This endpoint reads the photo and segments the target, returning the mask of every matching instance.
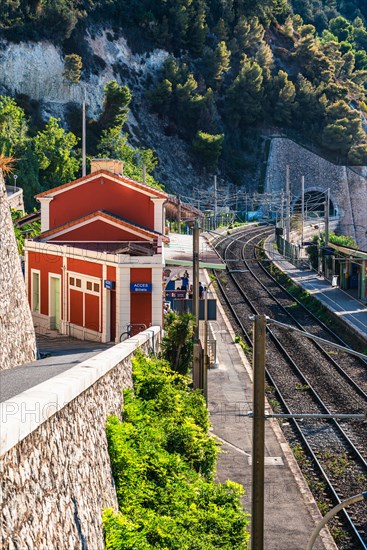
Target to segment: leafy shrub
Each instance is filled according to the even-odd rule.
[[[240,503],[242,487],[234,483],[216,484],[213,480],[218,445],[208,434],[208,416],[203,397],[188,388],[189,379],[171,370],[166,362],[138,354],[133,363],[134,391],[125,391],[124,422],[110,416],[107,425],[107,434],[112,467],[115,480],[119,505],[119,513],[109,509],[105,510],[103,517],[107,550],[137,549],[142,550],[154,548],[178,550],[187,549],[208,550],[219,548],[230,550],[248,548],[248,518]]]
[[[187,374],[192,365],[193,355],[193,343],[194,317],[190,314],[185,314],[179,315],[172,311],[165,316],[165,334],[162,345],[163,356],[169,363],[174,370],[182,374]]]

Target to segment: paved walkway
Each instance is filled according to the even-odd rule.
[[[244,504],[248,511],[251,506],[251,465],[252,443],[252,419],[242,416],[247,412],[252,410],[252,373],[251,368],[240,347],[234,343],[234,333],[219,303],[218,308],[218,320],[211,325],[217,339],[218,361],[218,368],[211,369],[208,374],[208,382],[209,408],[213,432],[222,444],[222,450],[218,462],[218,478],[222,483],[228,479],[241,483],[246,489]],[[266,423],[265,510],[265,550],[301,550],[305,548],[310,534],[316,522],[322,518],[289,447],[275,419],[268,419]],[[318,550],[323,549],[337,549],[327,530],[323,530],[323,539],[319,539],[314,548]]]
[[[11,369],[0,371],[0,402],[6,401],[28,389],[45,381],[75,366],[79,363],[108,348],[111,344],[103,344],[95,342],[80,341],[70,337],[63,336],[59,336],[55,338],[41,336],[37,338],[37,342],[40,352],[50,354],[50,356],[34,362]]]
[[[332,287],[331,283],[318,275],[314,270],[304,269],[300,269],[289,262],[276,250],[274,240],[271,238],[266,241],[265,246],[268,255],[279,269],[284,272],[299,285],[320,301],[331,311],[351,326],[359,336],[367,340],[367,306],[352,297],[346,292],[336,287]]]

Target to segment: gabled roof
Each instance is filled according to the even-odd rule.
[[[119,216],[103,210],[99,210],[66,223],[60,226],[53,228],[38,235],[37,240],[41,240],[54,237],[70,229],[70,230],[77,226],[81,226],[91,222],[94,220],[101,219],[109,223],[117,224],[123,229],[132,231],[141,235],[148,239],[157,239],[158,237],[162,237],[163,242],[169,242],[168,238],[157,232],[132,222]]]
[[[46,197],[52,197],[63,192],[84,184],[98,177],[104,176],[122,185],[124,184],[134,188],[152,197],[167,199],[168,195],[162,191],[128,178],[126,176],[114,174],[106,170],[99,170],[80,178],[43,192],[36,195],[35,198],[38,199]]]

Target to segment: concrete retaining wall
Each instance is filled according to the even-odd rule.
[[[123,401],[122,390],[132,386],[131,360],[137,348],[155,350],[160,341],[160,327],[151,327],[139,335],[109,349],[65,372],[1,404],[0,409],[0,474],[2,479],[1,548],[8,550],[68,550],[75,549],[102,550],[104,546],[101,517],[103,509],[107,507],[118,507],[110,466],[105,429],[106,419],[109,414],[121,415]]]

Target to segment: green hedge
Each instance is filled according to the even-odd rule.
[[[215,439],[208,435],[209,421],[204,400],[200,393],[188,389],[189,379],[171,370],[166,362],[138,354],[133,363],[134,391],[126,390],[122,422],[115,417],[109,417],[107,425],[107,434],[112,467],[119,504],[119,513],[107,508],[103,516],[106,546],[108,550],[134,549],[139,550],[151,549],[204,550],[219,548],[231,550],[248,548],[248,517],[241,506],[240,497],[243,493],[241,485],[228,481],[224,484],[214,483],[214,476],[218,447]]]

